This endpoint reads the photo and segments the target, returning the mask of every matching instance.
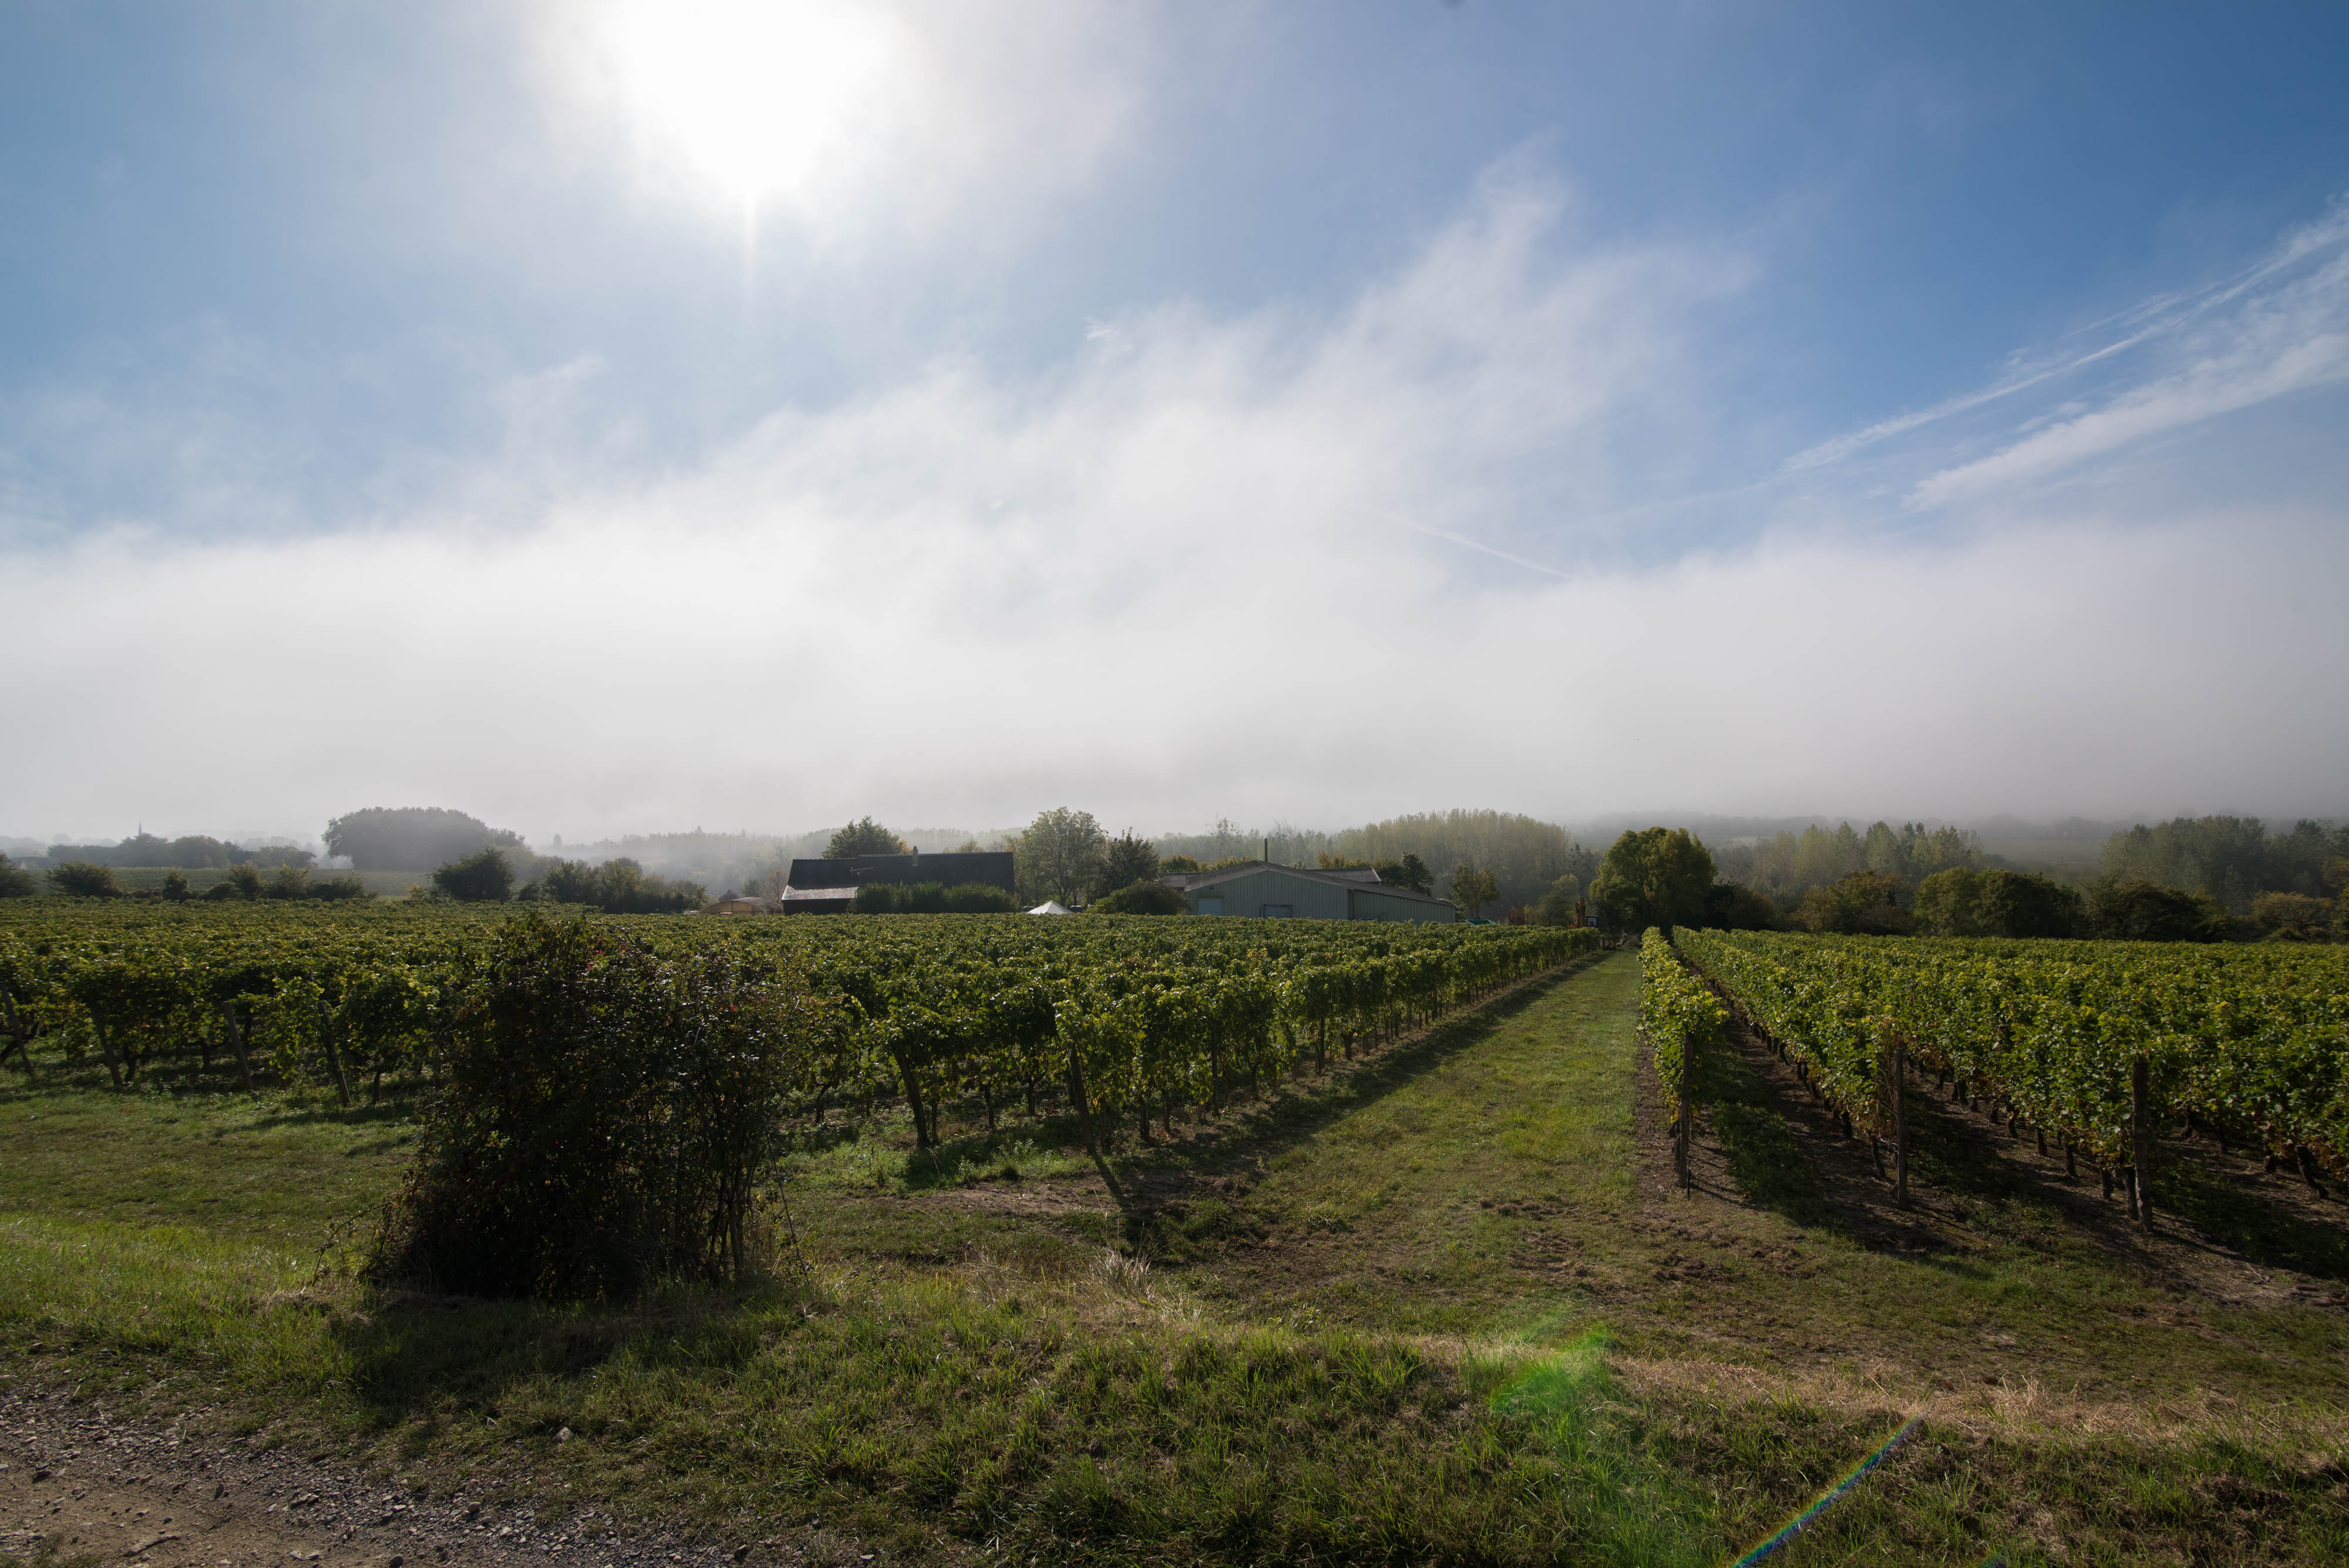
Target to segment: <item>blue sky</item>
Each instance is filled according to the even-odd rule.
[[[0,6],[0,605],[14,645],[0,713],[27,761],[0,790],[0,832],[305,830],[357,804],[456,804],[543,836],[705,824],[792,829],[853,813],[999,823],[1063,802],[1164,830],[1229,815],[1322,824],[1465,803],[1570,819],[1619,809],[1989,814],[2348,811],[2349,633],[2349,13],[2336,6],[1298,5],[611,4]]]

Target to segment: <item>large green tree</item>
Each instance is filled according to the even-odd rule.
[[[910,853],[909,846],[902,838],[867,816],[833,832],[826,846],[825,858],[841,859],[879,855],[902,855]]]
[[[1967,867],[1954,867],[1932,873],[1919,885],[1914,902],[1915,929],[1920,934],[1931,937],[1963,938],[1982,935],[1979,916],[1981,874]]]
[[[1907,887],[1899,877],[1863,869],[1840,878],[1828,887],[1810,888],[1788,919],[1797,928],[1812,931],[1853,934],[1905,934],[1912,928],[1913,915],[1899,903]]]
[[[1640,930],[1652,925],[1665,929],[1701,919],[1716,875],[1713,856],[1694,835],[1684,829],[1659,827],[1624,832],[1609,848],[1591,885],[1591,896],[1600,907],[1604,922],[1614,929]]]
[[[1159,859],[1154,842],[1139,837],[1130,828],[1116,838],[1109,840],[1102,849],[1095,891],[1104,897],[1142,882],[1154,882],[1159,873]]]
[[[445,808],[366,808],[332,820],[324,836],[329,856],[347,856],[358,870],[424,871],[492,849],[518,850],[524,846],[519,833],[493,828],[470,815]],[[267,856],[256,851],[252,857],[259,864],[274,863]]]
[[[1106,839],[1092,814],[1061,806],[1040,814],[1022,835],[1017,850],[1017,876],[1026,894],[1070,904],[1081,900],[1096,880]]]
[[[2042,875],[1995,868],[1981,874],[1975,913],[1982,935],[2009,938],[2064,938],[2073,936],[2083,922],[2084,906],[2080,895],[2074,889]]]
[[[1454,867],[1451,876],[1451,898],[1473,919],[1499,896],[1498,879],[1491,870],[1477,867],[1464,863]]]

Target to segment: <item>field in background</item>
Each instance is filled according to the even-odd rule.
[[[1926,1426],[1778,1562],[2312,1562],[2349,1558],[2343,1412],[2349,1387],[2342,1216],[2249,1170],[2175,1160],[2198,1230],[2147,1241],[1957,1108],[1918,1107],[1916,1212],[1889,1214],[1854,1154],[1758,1050],[1722,1059],[1689,1194],[1672,1179],[1634,1028],[1637,959],[1615,954],[1220,1116],[1177,1118],[1174,1140],[1094,1159],[1066,1124],[949,1106],[938,1150],[916,1153],[905,1115],[886,1105],[840,1109],[802,1138],[765,1212],[786,1266],[739,1293],[678,1293],[622,1311],[373,1294],[334,1268],[403,1166],[409,1107],[338,1110],[318,1093],[240,1097],[172,1077],[124,1096],[46,1060],[38,1086],[0,1068],[0,1361],[11,1377],[73,1382],[120,1412],[217,1406],[212,1419],[274,1442],[334,1445],[420,1477],[503,1475],[557,1507],[600,1500],[642,1517],[686,1517],[722,1542],[835,1533],[921,1561],[1716,1563],[1765,1535],[1915,1415]]]
[[[313,881],[332,880],[353,876],[359,877],[371,896],[398,898],[419,884],[430,887],[429,872],[346,871],[313,870],[309,873]],[[163,888],[171,867],[119,867],[113,869],[118,883],[130,892],[156,891]],[[228,880],[228,871],[223,868],[183,868],[191,894],[201,896],[207,889]],[[37,884],[36,898],[60,898],[49,890],[43,867],[36,867],[31,869]],[[264,882],[276,872],[274,867],[261,870]]]

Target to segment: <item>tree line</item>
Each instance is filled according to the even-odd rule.
[[[279,846],[242,846],[206,836],[193,835],[169,839],[141,832],[113,845],[53,845],[46,857],[53,863],[78,863],[125,868],[222,869],[238,866],[309,867],[316,858],[309,849]]]
[[[2304,821],[2279,842],[2243,830],[2243,819],[2184,819],[2113,836],[2103,873],[2077,885],[2045,875],[1988,865],[1969,834],[1876,824],[1864,837],[1849,828],[1779,836],[1792,850],[1764,865],[1761,888],[1736,878],[1756,874],[1751,857],[1716,856],[1692,832],[1661,827],[1625,833],[1609,850],[1589,891],[1604,925],[1627,931],[1652,926],[1946,937],[2071,938],[2168,941],[2349,940],[2349,829]],[[1802,875],[1833,877],[1790,892],[1775,872],[1790,864]],[[2240,897],[2237,909],[2209,888],[2214,876]],[[2282,879],[2294,887],[2261,887]]]
[[[314,879],[308,866],[279,864],[268,877],[262,876],[262,867],[249,862],[230,865],[221,879],[198,895],[185,869],[168,867],[159,888],[134,890],[118,876],[116,865],[72,859],[47,867],[40,880],[0,854],[0,898],[30,897],[45,883],[52,892],[67,897],[107,899],[137,898],[164,900],[294,899],[334,900],[368,897],[363,879],[353,876]]]

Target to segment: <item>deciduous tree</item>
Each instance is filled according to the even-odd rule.
[[[864,856],[908,854],[910,849],[905,841],[867,815],[833,832],[826,846],[825,857],[833,859],[851,858]]]
[[[1106,836],[1092,814],[1061,807],[1040,813],[1021,836],[1016,864],[1019,880],[1030,894],[1071,905],[1081,900],[1096,878]]]
[[[1810,931],[1851,934],[1904,934],[1912,928],[1912,916],[1899,901],[1906,888],[1899,878],[1864,869],[1844,877],[1828,888],[1810,889],[1790,919],[1793,924]]]
[[[1625,831],[1609,849],[1591,886],[1592,898],[1603,908],[1605,922],[1612,929],[1636,930],[1653,925],[1664,929],[1700,919],[1716,875],[1713,858],[1699,839],[1687,830],[1657,826],[1642,831]]]
[[[1463,864],[1454,867],[1452,873],[1452,899],[1462,907],[1473,920],[1482,909],[1498,898],[1498,879],[1491,870]]]
[[[1102,851],[1100,874],[1095,889],[1102,895],[1112,894],[1139,882],[1154,882],[1159,874],[1159,861],[1154,843],[1139,837],[1130,829],[1107,843]]]
[[[450,898],[469,902],[504,901],[512,895],[513,871],[502,850],[492,847],[439,867],[432,872],[432,881],[440,893]]]
[[[1974,911],[1982,935],[2009,938],[2064,938],[2075,935],[2082,922],[2083,901],[2075,890],[2042,875],[1996,868],[1981,873]]]
[[[330,856],[347,856],[359,870],[423,871],[494,848],[519,850],[524,846],[521,836],[512,831],[493,829],[470,815],[445,808],[367,808],[331,820],[324,838]]]

